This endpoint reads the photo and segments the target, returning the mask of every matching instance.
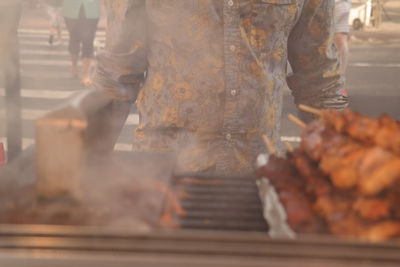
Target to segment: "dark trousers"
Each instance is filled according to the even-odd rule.
[[[81,51],[81,58],[92,58],[94,53],[94,49],[93,44],[96,32],[99,19],[88,19],[85,15],[83,10],[81,7],[81,11],[78,19],[65,18],[66,25],[69,33],[69,52],[75,56],[79,56]]]
[[[0,67],[1,71],[4,75],[5,99],[7,139],[8,147],[8,160],[10,161],[16,158],[20,153],[22,149],[22,130],[21,108],[20,85],[19,54],[19,50],[17,30],[19,23],[21,8],[20,4],[9,4],[0,8]]]

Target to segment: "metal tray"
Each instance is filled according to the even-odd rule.
[[[266,234],[254,232],[190,231],[160,231],[140,233],[125,229],[115,229],[27,225],[21,226],[0,225],[0,266],[14,267],[19,266],[43,267],[72,266],[166,266],[216,266],[220,267],[229,266],[322,266],[326,267],[347,266],[400,266],[400,243],[387,243],[373,244],[339,240],[328,237],[318,237],[304,236],[294,240],[272,240]]]

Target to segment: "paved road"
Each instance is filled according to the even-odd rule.
[[[61,104],[78,91],[83,90],[78,81],[72,78],[69,71],[69,63],[65,45],[60,47],[51,47],[47,42],[47,30],[42,30],[24,28],[20,30],[22,78],[23,114],[23,127],[24,147],[28,146],[34,142],[34,120],[50,110]],[[385,112],[400,120],[400,52],[399,54],[400,44],[381,44],[353,43],[351,47],[351,55],[348,73],[348,87],[352,108],[363,113],[375,116]],[[287,114],[296,112],[289,92],[285,92],[284,101],[284,110],[281,133],[284,140],[294,141],[298,140],[299,129],[291,124],[286,118]],[[138,121],[138,117],[133,108],[131,115],[118,142],[117,149],[129,151],[133,130]],[[4,90],[0,88],[0,115],[3,114],[4,100]],[[0,123],[0,141],[4,141],[4,123]],[[104,33],[99,31],[97,40],[100,42],[104,41]]]

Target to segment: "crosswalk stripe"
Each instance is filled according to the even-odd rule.
[[[117,143],[114,148],[115,150],[120,151],[132,151],[132,144],[124,143]]]
[[[59,56],[60,55],[64,56],[68,56],[68,52],[65,49],[61,50],[53,50],[49,49],[45,50],[35,49],[36,50],[25,49],[21,49],[20,52],[21,55],[55,55]]]
[[[21,46],[39,46],[48,47],[52,47],[48,42],[48,41],[44,39],[38,40],[33,40],[21,39],[19,42]],[[95,39],[94,42],[94,46],[97,47],[102,47],[105,45],[105,41],[103,40]],[[68,44],[67,40],[66,42],[63,43],[63,46],[67,46]]]
[[[47,40],[29,41],[31,40],[21,40],[20,43],[21,46],[35,46],[46,47],[49,49],[53,48],[53,46],[50,45]],[[94,47],[97,48],[101,48],[105,47],[105,41],[99,40],[94,40]],[[68,42],[64,42],[61,46],[54,45],[54,47],[64,47],[67,49]],[[35,55],[37,50],[34,50],[33,56],[34,55]],[[51,51],[52,50],[47,50],[49,51]],[[42,50],[45,51],[47,51],[46,50]]]
[[[46,70],[46,72],[43,72],[43,70],[39,71],[31,70],[27,70],[23,68],[25,66],[22,66],[22,68],[21,72],[22,78],[43,80],[56,79],[71,79],[73,78],[72,74],[68,71],[69,72],[60,72],[59,70],[53,71],[50,69]]]
[[[400,63],[352,63],[348,65],[352,67],[375,67],[380,68],[378,67],[389,68],[400,68]]]
[[[18,33],[23,34],[44,34],[48,36],[49,32],[49,30],[47,29],[36,29],[20,28],[19,30],[18,28]],[[99,29],[96,34],[104,36],[105,35],[105,31],[101,29]],[[63,30],[62,33],[64,35],[68,35],[68,32],[65,30]]]
[[[29,147],[35,143],[35,140],[32,138],[23,138],[22,141],[22,148],[25,149]],[[7,150],[7,139],[4,137],[0,137],[0,143],[1,141],[4,145],[4,149]]]
[[[47,40],[37,40],[35,41],[23,39],[24,40],[20,40],[19,42],[21,46],[36,46],[47,47],[51,48],[52,47],[48,42]],[[101,48],[105,46],[105,41],[103,40],[94,39],[94,47],[99,48]],[[66,47],[68,44],[68,42],[64,42],[62,46],[60,47]],[[56,44],[55,46],[57,47]]]
[[[41,90],[25,89],[21,89],[21,96],[23,97],[30,98],[51,99],[65,99],[70,97],[74,94],[78,92],[80,90],[63,90],[65,91],[57,90]],[[0,96],[5,96],[5,90],[4,88],[0,88]]]
[[[117,151],[131,151],[132,149],[132,144],[128,143],[117,143],[114,148]],[[22,143],[23,149],[25,149],[35,144],[35,140],[32,138],[23,138]],[[289,140],[296,140],[300,139],[300,137],[292,136],[284,136],[280,138],[282,141]],[[6,151],[7,149],[7,142],[6,138],[2,137],[0,137],[0,143],[1,141],[4,145]]]
[[[23,45],[46,45],[51,47],[51,46],[48,41],[49,36],[39,36],[34,35],[30,36],[20,36],[19,43]],[[106,39],[105,37],[97,36],[96,36],[94,40],[95,43],[99,43],[101,44],[105,43]],[[68,45],[68,37],[64,37],[62,42],[64,46],[65,45]]]
[[[46,46],[48,47],[49,45],[47,41],[48,40],[37,40],[35,41],[23,39],[19,41],[19,43],[21,46],[24,45],[31,45],[38,46],[38,45],[42,46]]]
[[[23,109],[22,112],[22,119],[25,120],[36,120],[44,116],[48,113],[50,112],[50,110],[32,109]],[[138,125],[139,123],[139,115],[137,114],[130,114],[127,119],[125,125],[129,126],[132,125]],[[5,111],[4,109],[0,109],[0,118],[4,118],[5,116]]]
[[[139,115],[137,114],[130,114],[127,119],[125,125],[138,125],[139,123]]]
[[[301,138],[298,136],[282,136],[281,139],[282,142],[293,142],[297,143],[301,141]]]
[[[25,33],[20,33],[17,35],[21,38],[19,39],[26,38],[33,38],[37,39],[38,38],[42,39],[42,38],[47,40],[49,37],[49,33],[45,34],[41,34]],[[102,34],[99,34],[99,32],[96,32],[96,34],[95,38],[98,39],[105,40],[106,36]],[[62,34],[62,38],[68,38],[69,35],[66,33],[64,34]]]
[[[126,143],[117,143],[114,149],[118,151],[131,151],[132,149],[132,144]],[[22,145],[23,149],[25,149],[35,144],[35,139],[33,138],[23,138],[22,141]],[[2,137],[0,137],[0,143],[1,141],[4,145],[5,150],[7,150],[7,142],[6,138]]]
[[[44,60],[46,59],[38,60],[34,60],[22,59],[21,62],[22,65],[26,65],[45,66],[69,66],[71,65],[70,61],[66,60]]]

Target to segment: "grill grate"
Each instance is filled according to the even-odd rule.
[[[254,177],[219,177],[208,175],[200,175],[181,175],[173,177],[172,182],[172,189],[178,197],[184,212],[182,215],[174,214],[175,223],[186,229],[228,230],[253,231],[261,231],[266,232],[268,228],[262,216],[262,206],[259,197]]]

